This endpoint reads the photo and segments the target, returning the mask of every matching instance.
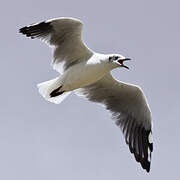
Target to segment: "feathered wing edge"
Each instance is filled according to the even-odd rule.
[[[149,172],[150,170],[151,159],[151,155],[153,150],[152,135],[151,114],[148,105],[144,96],[141,89],[136,86],[127,84],[120,82],[116,81],[111,75],[112,74],[107,74],[104,78],[97,82],[92,85],[86,87],[75,92],[77,95],[82,96],[87,98],[91,101],[101,103],[105,105],[107,110],[108,110],[112,113],[112,117],[116,124],[122,131],[124,135],[126,143],[128,144],[131,153],[133,153],[137,162],[141,164],[142,168]]]
[[[61,18],[51,19],[46,21],[30,25],[31,26],[26,26],[20,29],[19,32],[33,39],[39,39],[45,42],[52,47],[53,47],[53,57],[52,64],[51,64],[55,70],[62,74],[64,70],[68,69],[71,65],[76,64],[76,62],[85,61],[89,59],[93,54],[93,52],[86,46],[82,40],[81,36],[82,28],[82,23],[80,20],[72,18],[65,18]]]
[[[126,143],[129,147],[130,152],[133,153],[136,160],[136,161],[141,163],[142,168],[146,170],[148,172],[150,171],[151,157],[151,156],[153,149],[152,136],[152,132],[151,128],[146,129],[144,125],[140,123],[138,123],[136,119],[135,119],[131,116],[126,116],[126,118],[122,118],[125,116],[119,114],[118,116],[113,116],[113,120],[114,119],[117,126],[121,128],[122,131],[125,138]]]
[[[28,37],[33,38],[31,39],[38,38],[45,41],[48,39],[50,40],[51,39],[47,37],[52,33],[53,29],[53,28],[50,22],[47,22],[43,21],[43,22],[35,24],[28,26],[26,26],[20,29],[19,32],[23,34]]]

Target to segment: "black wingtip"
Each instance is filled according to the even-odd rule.
[[[19,29],[19,33],[24,34],[25,34],[26,29],[25,31],[26,27],[22,27],[24,28]]]
[[[144,139],[143,137],[144,146],[145,144],[146,154],[144,158],[142,158],[141,166],[144,168],[142,169],[145,169],[148,173],[150,172],[151,158],[151,154],[153,151],[153,145],[151,137],[152,139],[152,131],[150,130],[146,130],[144,127],[142,132]]]
[[[26,35],[27,37],[31,37],[32,39],[36,38],[40,38],[46,36],[52,29],[52,25],[51,27],[50,22],[46,22],[45,21],[41,22],[41,23],[28,26],[22,27],[24,28],[19,29],[19,33]]]
[[[131,153],[133,153],[136,160],[136,161],[140,163],[142,168],[145,169],[149,174],[150,170],[150,161],[146,158],[142,157],[133,150],[132,151]]]
[[[148,160],[144,159],[141,161],[141,164],[142,168],[146,170],[147,173],[151,172],[150,171],[150,162]]]
[[[123,127],[122,125],[123,132],[125,136],[126,143],[129,145],[129,149],[131,153],[133,153],[136,160],[136,161],[140,163],[143,169],[145,169],[149,174],[150,170],[151,160],[151,156],[153,149],[152,137],[152,133],[151,129],[147,129],[142,125],[137,124],[135,120],[132,119],[134,118],[127,118],[129,119],[125,121],[129,121],[125,124],[125,122]]]
[[[19,33],[20,33],[26,36],[26,37],[30,37],[31,39],[35,39],[34,38],[29,31],[29,27],[26,26],[24,27],[20,29],[19,28]]]

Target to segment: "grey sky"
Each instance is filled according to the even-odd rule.
[[[1,88],[0,115],[1,113],[0,128],[0,179],[7,180],[64,180],[79,179],[94,180],[145,179],[179,179],[179,173],[180,150],[179,135],[180,82],[179,82],[180,74],[179,70],[180,62],[179,56],[180,52],[180,27],[179,20],[180,14],[179,10],[180,2],[174,0],[170,1],[158,0],[145,1],[141,0],[132,1],[128,0],[110,1],[59,0],[53,1],[25,1],[21,0],[13,1],[7,0],[1,2],[0,10],[1,24],[0,46],[1,54],[1,74],[0,78]],[[135,160],[125,143],[121,131],[113,124],[107,111],[100,106],[71,94],[61,105],[55,105],[46,101],[39,95],[36,84],[53,78],[58,75],[50,66],[51,50],[44,44],[37,40],[28,39],[18,33],[18,29],[31,23],[62,16],[75,17],[80,19],[84,22],[83,39],[92,50],[102,53],[119,53],[134,60],[128,63],[130,70],[122,69],[113,70],[113,75],[120,80],[141,86],[147,96],[153,115],[154,150],[150,175],[146,173]]]

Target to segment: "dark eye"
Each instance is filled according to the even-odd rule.
[[[109,58],[109,61],[112,61],[113,59],[113,57],[111,55]]]
[[[109,59],[109,61],[113,61],[118,59],[120,57],[118,56],[110,56]]]
[[[116,60],[120,57],[117,56],[115,56],[114,59]]]

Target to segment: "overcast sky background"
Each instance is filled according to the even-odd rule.
[[[1,27],[0,44],[1,59],[0,64],[1,70],[0,83],[1,81],[0,120],[0,180],[73,180],[108,180],[131,179],[135,180],[164,179],[179,179],[180,145],[180,135],[179,131],[180,125],[179,117],[180,105],[180,25],[179,21],[180,13],[180,1],[156,0],[147,1],[141,0],[121,0],[113,1],[78,0],[32,1],[18,0],[14,1],[2,0],[0,8]],[[120,129],[113,124],[107,111],[100,106],[78,97],[72,93],[61,105],[55,105],[46,101],[39,95],[36,84],[53,78],[59,74],[50,67],[51,51],[46,45],[37,40],[31,40],[20,35],[18,29],[29,24],[60,16],[75,17],[81,19],[84,23],[83,38],[87,45],[96,52],[105,53],[119,53],[134,60],[128,63],[130,70],[122,69],[113,70],[113,75],[120,80],[141,86],[147,97],[152,111],[153,119],[154,150],[152,160],[151,173],[147,174],[136,161],[126,145]]]

